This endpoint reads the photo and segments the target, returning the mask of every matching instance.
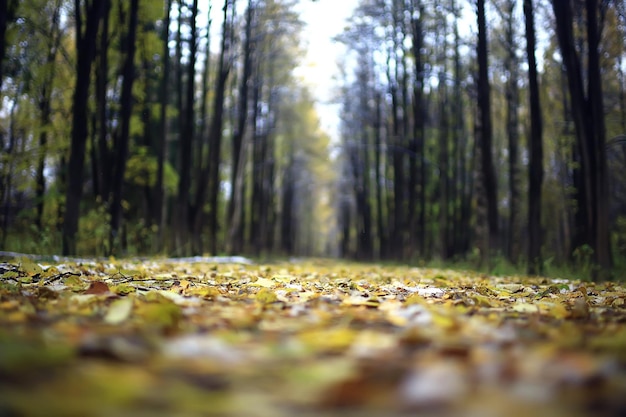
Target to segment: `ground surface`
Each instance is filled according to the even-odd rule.
[[[324,261],[268,265],[219,264],[200,259],[177,261],[92,262],[37,264],[24,259],[0,264],[0,416],[9,416],[403,416],[547,416],[626,415],[626,289],[624,283],[592,283],[517,277],[499,278],[452,271],[335,263]]]

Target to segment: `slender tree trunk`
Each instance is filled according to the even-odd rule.
[[[385,225],[385,213],[383,209],[383,201],[384,197],[383,192],[384,188],[383,179],[382,157],[383,153],[383,129],[382,94],[378,91],[375,92],[375,113],[374,124],[375,146],[375,177],[376,187],[375,191],[376,195],[376,215],[378,234],[379,248],[378,257],[384,259],[387,257],[388,235],[388,231]]]
[[[68,183],[66,194],[66,199],[63,228],[63,255],[76,255],[76,236],[80,213],[80,205],[83,189],[83,178],[86,143],[88,135],[87,115],[91,69],[95,56],[97,34],[104,11],[105,2],[95,0],[91,1],[85,0],[85,21],[83,21],[81,0],[75,0],[76,42],[76,79],[72,102],[72,127],[70,151]]]
[[[164,250],[164,238],[166,199],[164,184],[164,168],[166,159],[168,126],[167,115],[170,68],[169,41],[170,12],[172,5],[172,0],[166,0],[165,7],[166,7],[162,39],[163,43],[162,60],[162,66],[163,68],[160,88],[159,107],[159,115],[160,125],[158,142],[157,159],[156,198],[156,219],[158,227],[158,251]]]
[[[481,165],[483,186],[485,195],[485,203],[487,207],[488,239],[487,247],[489,252],[498,247],[498,222],[497,199],[497,185],[492,150],[492,133],[490,87],[488,71],[487,29],[485,15],[485,0],[476,0],[477,10],[478,39],[477,48],[478,72],[478,83],[477,87],[479,120],[478,121],[477,138],[480,144]],[[487,252],[483,256],[490,257]]]
[[[508,227],[509,231],[507,251],[508,258],[514,265],[518,260],[520,236],[519,215],[518,216],[520,194],[518,186],[518,158],[519,124],[518,117],[519,97],[518,78],[519,64],[516,52],[515,8],[516,0],[509,0],[506,6],[506,31],[505,35],[508,54],[505,60],[505,72],[509,74],[506,84],[506,100],[507,104],[506,127],[508,139],[509,163],[509,212]]]
[[[588,139],[593,147],[595,160],[594,164],[596,168],[593,185],[595,192],[594,204],[595,208],[595,224],[593,240],[595,244],[594,250],[595,260],[602,269],[607,271],[613,266],[610,235],[610,220],[609,211],[610,203],[607,160],[606,155],[606,130],[604,116],[604,108],[602,82],[602,72],[600,66],[600,52],[601,30],[598,23],[598,13],[605,13],[599,10],[602,6],[598,0],[586,0],[588,52],[588,112],[591,116],[591,135]]]
[[[542,243],[541,222],[541,191],[543,176],[542,120],[540,104],[540,95],[535,54],[536,45],[535,38],[535,30],[533,4],[532,0],[524,0],[524,10],[526,31],[527,53],[527,59],[529,71],[529,93],[531,124],[531,132],[529,140],[529,180],[528,203],[528,273],[533,275],[542,273],[541,247]]]
[[[582,243],[590,246],[593,250],[595,260],[601,268],[608,270],[612,264],[608,217],[609,198],[608,193],[608,170],[606,165],[605,134],[599,55],[598,51],[600,38],[597,19],[598,3],[593,0],[586,0],[588,56],[587,74],[588,78],[587,96],[585,96],[582,65],[577,52],[572,27],[573,15],[570,2],[553,0],[552,4],[557,24],[557,33],[562,57],[567,74],[572,116],[575,128],[578,148],[581,160],[580,167],[580,175],[581,179],[577,193],[579,200],[579,210],[585,217],[580,219],[584,224],[576,226],[582,227]]]
[[[198,37],[196,21],[198,10],[198,0],[194,0],[192,4],[190,22],[190,26],[191,36],[189,42],[189,61],[187,65],[186,84],[186,90],[184,94],[184,114],[181,118],[180,153],[179,178],[177,204],[177,214],[178,229],[185,246],[191,240],[187,238],[194,232],[190,220],[190,213],[191,209],[190,200],[191,176],[193,168],[192,148],[194,140],[195,130],[195,113],[194,109],[195,87],[195,66],[197,55],[197,47]],[[189,248],[188,246],[181,249],[185,252],[191,251],[196,252],[197,248]],[[190,242],[194,242],[193,238]]]
[[[390,151],[391,155],[393,176],[393,214],[392,231],[390,235],[390,254],[393,259],[401,259],[405,232],[403,229],[404,217],[404,191],[405,187],[404,162],[405,157],[403,147],[403,141],[401,137],[400,126],[399,105],[397,81],[397,77],[392,77],[389,69],[390,63],[388,61],[388,68],[387,77],[390,84],[391,104],[391,124]]]
[[[454,127],[452,130],[452,141],[454,145],[455,154],[454,152],[453,185],[454,183],[452,201],[454,201],[453,229],[451,242],[452,246],[451,255],[457,255],[465,252],[464,241],[469,224],[465,224],[464,212],[467,196],[466,187],[468,174],[466,165],[467,155],[467,136],[464,125],[462,85],[462,72],[460,48],[461,41],[459,30],[460,11],[454,0],[451,5],[455,15],[454,31],[454,78],[452,112],[452,120],[454,120]]]
[[[212,26],[211,13],[212,6],[210,3],[207,17],[205,57],[203,66],[201,96],[201,106],[199,116],[201,120],[197,136],[196,146],[195,146],[193,162],[195,166],[196,190],[206,186],[206,177],[203,173],[206,169],[206,151],[209,145],[209,133],[207,127],[209,100],[210,86],[211,42],[211,24]],[[197,206],[199,199],[196,199],[192,208],[190,216],[195,232],[191,231],[194,244],[194,252],[201,253],[203,245],[203,232],[202,234],[203,223],[206,218],[203,205]]]
[[[105,9],[100,32],[100,36],[98,50],[98,62],[95,73],[96,78],[95,89],[96,112],[95,116],[97,119],[95,124],[97,127],[92,134],[93,138],[97,136],[97,144],[92,145],[92,155],[94,156],[92,162],[94,173],[94,189],[102,202],[108,201],[111,188],[113,159],[108,142],[107,88],[109,67],[108,63],[109,35],[109,17],[111,6],[111,0],[103,0]]]
[[[48,35],[49,41],[47,54],[45,64],[47,68],[46,76],[39,97],[40,124],[42,128],[39,137],[40,154],[37,167],[36,180],[36,198],[37,210],[36,225],[39,231],[42,232],[42,224],[44,207],[45,189],[46,184],[45,177],[45,159],[47,155],[48,134],[48,130],[51,124],[51,102],[54,78],[56,73],[54,64],[56,60],[62,37],[60,33],[60,11],[61,5],[59,0],[55,2],[50,31]]]
[[[209,134],[208,200],[209,206],[209,247],[212,254],[217,253],[218,247],[217,243],[218,227],[218,199],[220,188],[220,174],[219,170],[221,159],[222,133],[225,94],[227,81],[231,70],[230,57],[230,46],[232,42],[232,31],[231,22],[229,22],[229,9],[235,7],[234,3],[229,0],[225,0],[223,10],[223,23],[221,47],[218,66],[218,76],[216,84],[213,111]],[[199,203],[204,201],[204,188],[198,191],[198,200],[196,206],[200,207]],[[205,184],[204,180],[201,184]]]
[[[6,33],[9,22],[13,20],[16,8],[17,8],[18,2],[17,0],[0,0],[0,91],[2,87],[3,78],[3,74],[4,76],[2,69],[6,51]]]
[[[410,194],[409,199],[409,229],[415,243],[417,251],[422,255],[424,254],[425,223],[422,213],[425,208],[422,203],[424,201],[425,185],[424,179],[425,171],[423,167],[425,161],[424,150],[425,128],[424,89],[424,61],[422,55],[422,50],[424,42],[423,24],[425,9],[423,2],[412,0],[412,9],[418,11],[418,16],[411,19],[413,52],[414,58],[415,82],[413,92],[413,132],[409,169]]]
[[[253,111],[251,125],[253,130],[252,137],[252,186],[249,216],[250,231],[249,232],[249,247],[258,255],[259,239],[259,227],[260,203],[262,191],[262,161],[260,155],[262,135],[259,131],[259,127],[261,91],[263,82],[259,64],[257,62],[255,70],[252,98]]]
[[[119,138],[116,142],[115,157],[115,167],[113,179],[111,211],[111,220],[109,249],[112,255],[120,249],[120,240],[118,235],[120,230],[123,216],[122,207],[123,187],[126,164],[128,157],[130,137],[130,127],[133,104],[132,90],[135,78],[135,66],[134,61],[136,46],[136,37],[138,22],[138,16],[139,0],[130,0],[130,13],[128,27],[123,48],[126,49],[122,73],[123,79],[121,93],[120,127]]]
[[[236,126],[232,141],[232,150],[231,197],[229,203],[228,210],[230,229],[229,234],[230,246],[232,253],[238,253],[242,251],[243,247],[243,230],[244,224],[242,220],[245,216],[242,205],[243,201],[243,183],[239,178],[244,174],[245,170],[239,164],[245,164],[243,149],[243,141],[246,129],[248,112],[249,94],[249,85],[252,71],[253,35],[252,31],[254,15],[254,5],[252,0],[249,0],[246,12],[245,33],[245,39],[243,47],[243,69],[239,87],[237,117]],[[239,219],[234,217],[235,213],[239,215]],[[239,207],[235,207],[238,203]]]

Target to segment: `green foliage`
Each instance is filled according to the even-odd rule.
[[[149,154],[146,147],[142,146],[135,148],[133,155],[128,159],[125,177],[126,182],[133,185],[143,187],[154,187],[156,184],[158,169],[158,162],[156,156]],[[167,193],[174,193],[178,185],[178,175],[170,163],[165,163],[164,168],[164,187]]]
[[[110,232],[110,215],[108,209],[103,203],[91,209],[84,215],[80,217],[79,230],[77,240],[77,249],[79,254],[88,255],[101,254],[108,253],[108,248]]]

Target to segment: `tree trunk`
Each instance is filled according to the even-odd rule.
[[[76,254],[76,236],[80,213],[80,203],[82,196],[85,152],[88,133],[87,116],[91,68],[95,57],[97,34],[104,11],[105,2],[95,0],[91,1],[85,0],[85,20],[83,33],[83,19],[80,0],[75,0],[76,42],[76,79],[72,102],[72,124],[68,181],[63,228],[63,255],[68,256]]]
[[[98,62],[95,72],[95,95],[96,109],[95,114],[96,120],[92,137],[98,137],[92,147],[92,159],[94,188],[95,194],[103,202],[108,201],[111,188],[111,168],[114,164],[109,145],[107,141],[108,139],[107,89],[109,68],[108,63],[109,33],[109,15],[111,7],[111,0],[103,0],[105,7],[100,34],[98,54]]]
[[[13,20],[16,8],[17,8],[18,2],[17,0],[0,0],[0,91],[2,87],[3,77],[3,73],[2,69],[6,51],[6,33],[9,22]]]
[[[190,26],[191,36],[189,42],[189,61],[186,68],[187,69],[186,90],[184,94],[184,115],[181,117],[180,152],[179,178],[177,204],[177,215],[178,231],[185,247],[181,248],[185,253],[189,251],[188,242],[191,241],[187,238],[193,233],[193,228],[190,222],[190,200],[191,174],[193,169],[192,148],[195,132],[195,114],[194,109],[195,87],[195,66],[197,55],[197,40],[198,38],[196,22],[198,10],[198,0],[194,0],[192,4],[190,21],[191,27]]]
[[[492,130],[490,100],[490,86],[488,74],[488,63],[487,32],[485,14],[485,0],[476,0],[477,10],[478,39],[477,48],[478,72],[477,88],[478,100],[478,120],[477,139],[480,143],[480,147],[482,178],[487,209],[488,235],[488,242],[486,246],[489,252],[498,247],[498,222],[497,199],[497,185],[492,150]],[[482,255],[489,257],[488,253]]]
[[[44,207],[45,189],[46,182],[45,179],[45,159],[47,155],[48,131],[51,124],[51,102],[54,79],[56,73],[54,64],[56,60],[57,54],[62,38],[60,31],[60,11],[61,5],[59,0],[56,0],[55,7],[52,18],[52,24],[48,36],[49,44],[45,64],[48,69],[40,94],[38,106],[40,113],[39,117],[42,130],[39,136],[40,155],[37,166],[36,181],[36,199],[37,209],[36,224],[37,228],[41,233]]]
[[[225,0],[223,10],[223,23],[221,47],[218,66],[218,76],[216,84],[213,111],[209,134],[209,152],[208,181],[209,225],[209,247],[212,254],[216,254],[218,247],[217,243],[218,225],[218,199],[220,187],[220,170],[223,118],[226,87],[231,68],[230,59],[230,46],[232,42],[232,29],[229,20],[230,0]],[[200,207],[204,201],[205,188],[207,181],[202,177],[197,197],[196,207]],[[196,216],[202,211],[199,210]]]
[[[159,107],[160,128],[158,141],[157,160],[156,196],[155,200],[156,204],[156,219],[158,227],[158,250],[162,251],[164,247],[164,238],[166,198],[164,187],[164,168],[166,159],[168,126],[167,119],[168,93],[169,78],[170,72],[169,40],[170,12],[172,5],[172,0],[168,0],[164,3],[166,8],[163,32],[163,39],[162,64],[163,68],[160,88]]]
[[[535,54],[536,49],[533,4],[532,0],[524,0],[524,10],[526,31],[527,53],[527,59],[529,71],[529,94],[531,125],[531,131],[529,141],[529,180],[528,203],[528,274],[534,275],[542,273],[541,248],[542,244],[541,221],[541,191],[543,176],[542,120],[540,104],[540,95]]]
[[[126,49],[122,73],[123,79],[121,93],[120,125],[119,138],[116,142],[114,172],[112,188],[111,221],[109,246],[110,254],[113,254],[120,250],[120,240],[118,235],[123,217],[122,207],[123,187],[126,164],[128,157],[130,137],[130,127],[133,104],[132,92],[135,76],[135,68],[134,61],[136,46],[136,37],[138,22],[138,16],[139,0],[130,0],[130,13],[127,32],[123,48]]]
[[[413,17],[411,21],[412,31],[412,38],[415,72],[415,82],[413,92],[413,136],[410,150],[409,179],[410,186],[409,207],[409,229],[418,252],[422,255],[424,254],[425,231],[425,221],[422,214],[425,209],[423,203],[425,194],[425,169],[423,169],[425,161],[424,149],[425,131],[424,82],[424,62],[421,51],[424,43],[424,34],[423,24],[425,8],[421,1],[413,1],[412,8],[419,11],[417,18]]]
[[[245,170],[239,164],[245,164],[243,148],[243,139],[245,134],[248,114],[249,92],[249,86],[252,70],[252,58],[253,48],[252,31],[254,15],[254,6],[252,0],[249,0],[246,13],[245,30],[245,39],[243,47],[243,71],[240,82],[239,91],[236,128],[232,140],[232,161],[231,184],[231,195],[228,212],[230,229],[229,233],[230,247],[232,253],[236,254],[242,251],[243,247],[243,232],[245,213],[243,205],[243,184],[240,179],[244,174]],[[234,218],[235,212],[240,218]]]
[[[509,209],[507,258],[514,264],[518,262],[520,236],[519,215],[518,217],[520,193],[518,186],[518,157],[519,123],[518,119],[519,97],[518,78],[519,64],[516,52],[515,8],[516,0],[509,0],[506,5],[506,24],[505,43],[508,50],[508,54],[505,59],[505,72],[509,74],[506,84],[506,100],[507,104],[506,127],[508,139],[509,163]]]
[[[579,220],[585,224],[576,224],[583,230],[579,233],[583,239],[579,243],[589,245],[593,251],[595,261],[602,269],[609,269],[612,264],[610,245],[608,207],[609,203],[608,188],[608,172],[606,164],[604,117],[598,46],[600,39],[597,20],[598,2],[593,0],[586,0],[588,55],[588,97],[585,96],[582,65],[577,53],[572,26],[573,16],[570,2],[553,0],[552,4],[556,20],[558,40],[564,65],[566,69],[571,106],[577,141],[577,147],[580,157],[580,181],[577,192],[580,213],[584,217]]]
[[[601,30],[598,23],[598,13],[601,6],[597,0],[586,0],[588,52],[588,87],[587,114],[591,116],[591,120],[587,119],[592,125],[590,135],[588,139],[591,143],[590,146],[594,148],[595,168],[593,187],[595,191],[594,206],[595,210],[594,233],[593,240],[595,244],[594,249],[595,260],[603,270],[607,271],[613,266],[610,235],[610,219],[609,212],[610,202],[608,178],[609,176],[606,155],[606,130],[605,126],[602,81],[603,76],[600,66],[600,52]]]
[[[376,195],[376,216],[378,233],[379,249],[378,256],[383,259],[387,258],[388,244],[388,231],[385,222],[385,212],[383,209],[384,192],[382,158],[383,152],[383,137],[382,133],[383,121],[382,103],[383,99],[381,94],[378,90],[375,94],[375,114],[374,123],[375,149],[375,175],[376,187],[375,191]]]

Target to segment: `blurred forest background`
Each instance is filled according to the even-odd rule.
[[[626,269],[626,7],[622,0],[362,0],[336,40],[346,47],[335,92],[340,111],[339,137],[331,137],[321,129],[314,93],[294,72],[303,58],[305,29],[294,0],[21,0],[0,0],[0,248],[4,250],[71,255],[200,254],[244,254],[252,256],[335,256],[362,260],[470,262],[477,266],[505,264],[535,274],[558,265],[601,279]]]

